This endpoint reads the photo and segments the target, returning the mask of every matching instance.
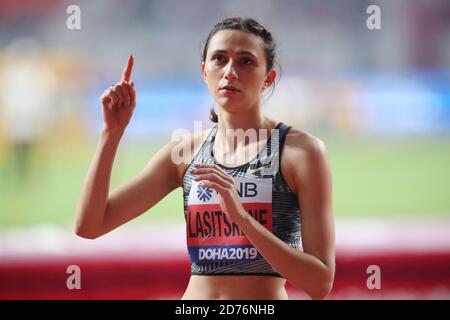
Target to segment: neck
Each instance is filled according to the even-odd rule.
[[[225,135],[226,129],[242,129],[245,131],[249,129],[269,129],[270,125],[268,119],[261,113],[259,104],[255,107],[245,111],[246,112],[229,113],[222,109],[218,115],[218,131]]]
[[[250,129],[254,129],[256,136],[253,136],[258,142],[260,139],[265,140],[270,136],[270,130],[276,127],[276,122],[273,120],[266,117],[261,113],[259,105],[254,108],[251,108],[245,112],[231,113],[221,110],[218,115],[218,131],[216,137],[216,146],[221,145],[220,149],[224,152],[233,152],[238,148],[252,143],[251,139],[248,136],[243,139],[238,139],[239,135],[236,136],[232,135],[230,137],[230,131],[241,129],[245,132]]]

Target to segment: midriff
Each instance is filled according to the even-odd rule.
[[[287,300],[288,296],[284,286],[286,282],[284,278],[273,276],[251,275],[191,275],[187,288],[181,300],[271,300]]]

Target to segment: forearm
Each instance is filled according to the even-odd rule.
[[[77,205],[77,210],[76,233],[83,237],[94,238],[98,232],[102,228],[104,216],[106,210],[108,198],[110,179],[115,155],[123,132],[110,132],[102,129],[96,151],[85,178]]]
[[[264,258],[289,282],[295,286],[303,290],[315,299],[320,299],[325,297],[331,288],[334,276],[334,266],[328,266],[316,257],[291,247],[273,234],[251,216],[244,213],[237,223],[246,236]]]

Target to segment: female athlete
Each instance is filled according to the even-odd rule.
[[[312,135],[265,116],[261,109],[262,94],[274,85],[277,72],[275,68],[275,44],[270,32],[255,20],[246,18],[228,18],[215,25],[206,40],[202,55],[201,74],[215,103],[215,110],[211,110],[211,120],[217,124],[206,131],[192,133],[179,140],[169,142],[156,153],[142,171],[130,181],[109,193],[109,183],[116,150],[136,106],[136,89],[130,79],[134,58],[130,56],[120,82],[106,90],[101,97],[104,123],[97,148],[83,185],[77,207],[76,234],[84,238],[96,238],[137,217],[151,208],[177,187],[183,188],[183,197],[187,244],[191,263],[191,277],[182,299],[289,299],[285,287],[286,281],[305,292],[313,299],[324,299],[331,290],[335,271],[335,235],[332,202],[332,181],[325,143]]]

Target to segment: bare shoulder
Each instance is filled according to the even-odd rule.
[[[201,131],[188,133],[178,136],[174,141],[171,152],[172,156],[172,161],[176,163],[177,169],[178,182],[181,187],[182,183],[182,180],[185,172],[197,153],[198,153],[201,147],[211,131],[213,127]]]
[[[325,143],[319,138],[306,132],[296,129],[291,129],[287,135],[286,138],[283,151],[283,157],[288,158],[288,160],[294,160],[297,156],[306,157],[309,159],[317,157],[321,157],[326,156],[327,150]]]
[[[308,174],[313,174],[319,170],[327,170],[328,154],[327,148],[324,142],[319,138],[302,130],[292,129],[287,134],[282,153],[281,162],[281,168],[286,181],[290,187],[294,191],[298,189],[302,179]]]

